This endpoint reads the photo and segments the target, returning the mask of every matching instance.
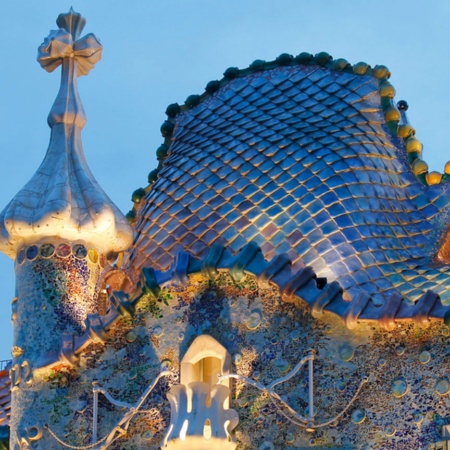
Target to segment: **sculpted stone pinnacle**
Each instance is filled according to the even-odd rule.
[[[71,9],[70,13],[60,15],[57,20],[58,30],[52,30],[38,50],[38,61],[45,70],[51,72],[62,65],[61,87],[48,117],[48,123],[51,129],[50,143],[45,157],[40,167],[31,179],[13,199],[0,215],[0,250],[11,257],[15,257],[19,248],[49,237],[55,237],[72,242],[80,240],[90,243],[105,253],[122,251],[130,246],[132,239],[132,231],[126,219],[104,192],[92,174],[86,162],[82,146],[81,132],[86,122],[86,118],[77,87],[77,77],[87,74],[101,58],[102,47],[95,35],[91,34],[79,37],[85,24],[85,19]]]

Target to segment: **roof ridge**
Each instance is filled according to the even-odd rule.
[[[150,190],[164,164],[167,157],[175,124],[175,120],[178,115],[195,107],[207,99],[211,98],[213,94],[233,80],[280,67],[299,66],[320,66],[336,72],[344,72],[360,76],[371,76],[378,79],[381,105],[385,118],[387,127],[393,135],[401,138],[412,170],[419,180],[426,186],[442,183],[450,179],[450,160],[445,166],[443,174],[435,171],[428,172],[428,165],[422,158],[422,144],[415,136],[416,131],[410,124],[406,116],[408,105],[406,101],[401,100],[395,105],[394,100],[396,90],[389,80],[391,73],[385,65],[376,65],[372,68],[368,63],[361,61],[353,65],[343,58],[334,59],[329,53],[323,51],[314,55],[307,52],[303,52],[296,56],[286,53],[281,53],[274,61],[267,61],[259,59],[254,60],[247,68],[230,67],[226,69],[221,80],[213,80],[208,82],[203,93],[190,95],[186,99],[183,105],[172,103],[166,109],[167,118],[160,127],[161,134],[165,141],[155,150],[158,162],[157,168],[151,171],[148,176],[148,184],[146,188],[138,188],[132,194],[133,208],[125,215],[131,224],[135,221],[142,199]]]

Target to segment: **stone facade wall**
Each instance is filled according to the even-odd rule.
[[[69,369],[63,366],[50,370],[37,372],[30,390],[41,397],[42,414],[34,419],[37,425],[46,422],[55,434],[72,445],[87,445],[91,443],[93,402],[92,383],[96,379],[115,399],[134,404],[162,369],[172,371],[173,375],[160,381],[143,406],[131,421],[126,435],[117,439],[108,449],[158,449],[170,421],[170,409],[166,394],[170,386],[179,382],[180,362],[193,340],[200,334],[209,334],[227,348],[233,359],[232,371],[258,381],[266,386],[276,379],[286,375],[312,347],[317,353],[314,369],[316,425],[326,422],[340,413],[350,402],[364,377],[368,378],[354,402],[339,420],[312,433],[290,422],[282,415],[293,416],[265,393],[241,382],[233,382],[231,405],[239,414],[239,423],[234,432],[239,450],[254,449],[340,448],[345,449],[427,449],[429,444],[440,440],[441,427],[450,422],[447,413],[449,406],[448,327],[436,324],[425,330],[401,324],[392,332],[381,331],[377,326],[363,325],[350,332],[338,320],[328,315],[314,320],[302,304],[282,303],[277,289],[260,289],[250,275],[239,283],[223,272],[213,283],[200,276],[192,276],[185,287],[170,286],[162,290],[159,301],[142,300],[133,319],[119,321],[110,333],[106,346],[92,345],[82,357],[80,367]],[[303,415],[308,415],[308,371],[304,366],[295,377],[277,388],[277,392],[296,411]],[[127,412],[114,406],[100,394],[98,438],[107,436]],[[44,428],[45,449],[62,448]],[[42,448],[42,440],[30,443],[31,448]]]

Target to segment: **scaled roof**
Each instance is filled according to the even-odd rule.
[[[448,226],[444,211],[449,202],[448,186],[439,174],[437,181],[425,177],[427,166],[421,159],[421,144],[413,137],[414,131],[408,123],[404,111],[399,111],[393,101],[395,90],[387,80],[390,74],[384,66],[371,67],[363,63],[351,66],[344,60],[333,61],[327,54],[312,55],[302,54],[295,59],[283,54],[273,63],[255,62],[246,70],[228,69],[223,80],[209,83],[203,96],[190,96],[182,108],[172,104],[168,109],[169,119],[161,129],[168,145],[157,150],[161,162],[156,179],[143,197],[136,195],[137,215],[134,223],[136,234],[134,245],[125,258],[124,267],[137,272],[144,266],[166,271],[179,251],[186,251],[202,259],[215,242],[236,252],[252,240],[259,245],[267,259],[286,252],[296,267],[312,266],[317,276],[339,281],[349,300],[363,292],[367,293],[375,305],[382,305],[396,292],[412,305],[429,290],[439,295],[444,304],[450,303],[448,268],[436,256]],[[149,181],[156,177],[152,172]]]

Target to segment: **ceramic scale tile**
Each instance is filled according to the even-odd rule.
[[[135,250],[127,255],[125,264],[138,272],[144,265],[166,270],[180,249],[203,258],[212,244],[219,243],[236,252],[251,240],[260,246],[268,260],[281,253],[289,253],[295,264],[311,265],[319,276],[338,281],[352,298],[362,289],[371,294],[375,303],[380,304],[397,289],[413,303],[429,289],[439,292],[444,303],[449,301],[447,267],[432,262],[440,234],[435,231],[445,227],[438,204],[447,205],[449,198],[444,185],[428,187],[420,183],[410,168],[403,141],[389,131],[381,103],[379,79],[315,65],[297,65],[270,69],[231,80],[213,94],[192,108],[184,108],[174,119],[175,125],[167,157],[156,181],[142,203],[136,222]],[[419,281],[416,275],[419,267],[422,273]]]

